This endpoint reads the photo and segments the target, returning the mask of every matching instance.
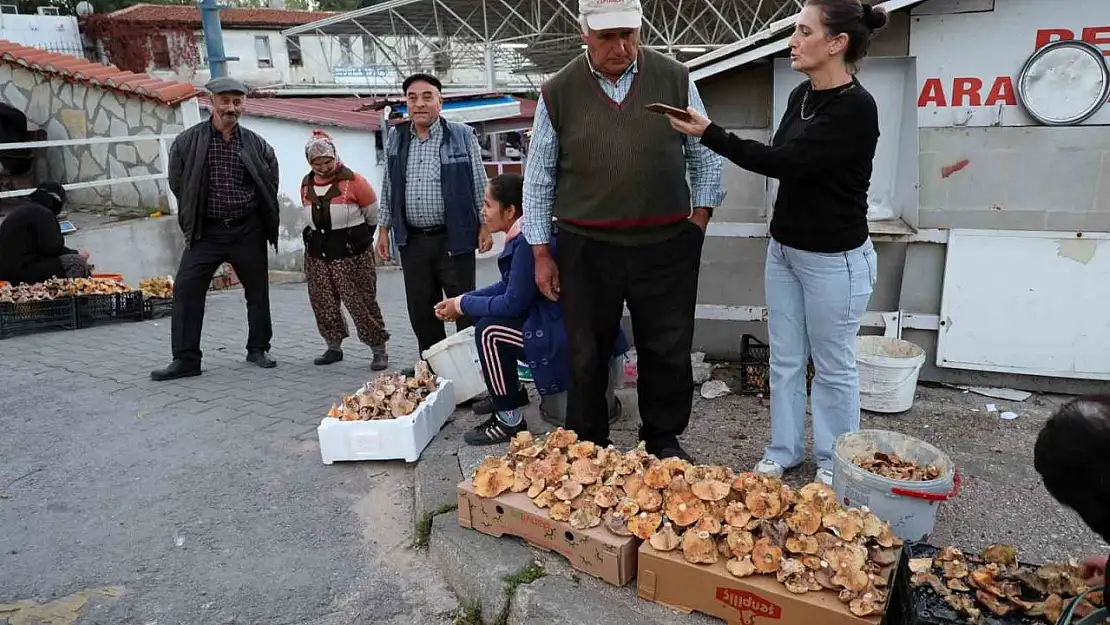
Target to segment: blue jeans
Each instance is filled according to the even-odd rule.
[[[877,256],[870,239],[856,249],[841,253],[816,253],[789,248],[771,238],[766,255],[765,284],[768,312],[770,347],[770,409],[772,424],[771,442],[763,456],[788,469],[801,464],[805,457],[806,401],[806,373],[808,358],[813,358],[815,373],[811,388],[815,455],[819,468],[833,469],[833,444],[841,434],[859,429],[860,416],[859,378],[856,360],[856,337],[877,276]]]

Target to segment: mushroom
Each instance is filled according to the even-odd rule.
[[[842,509],[832,513],[828,513],[824,516],[822,521],[823,525],[834,533],[838,537],[846,541],[853,541],[858,536],[861,524],[856,516],[846,510]]]
[[[931,571],[933,564],[933,558],[911,558],[908,563],[909,570],[913,573],[919,573]]]
[[[752,560],[750,554],[742,559],[736,558],[729,559],[726,563],[726,570],[732,575],[739,578],[749,577],[756,572],[756,568]]]
[[[1063,612],[1065,604],[1061,596],[1054,594],[1050,594],[1043,603],[1043,609],[1044,615],[1050,623],[1058,623]]]
[[[709,479],[705,479],[691,484],[691,491],[700,499],[707,501],[718,501],[723,499],[729,495],[731,489],[727,482]]]
[[[787,519],[787,524],[790,530],[798,534],[807,535],[812,535],[821,529],[822,521],[822,516],[814,509],[805,503],[799,503],[793,507],[793,513]]]
[[[510,489],[514,483],[515,479],[514,473],[505,460],[495,457],[489,457],[481,463],[475,472],[472,481],[476,493],[481,497],[488,498],[495,497]]]
[[[810,586],[806,576],[802,575],[793,575],[785,578],[782,582],[785,588],[790,592],[796,594],[804,594],[810,590]]]
[[[829,533],[821,531],[815,534],[814,537],[818,542],[819,548],[819,553],[833,549],[843,544],[841,540]]]
[[[1012,609],[1010,605],[992,594],[981,590],[976,590],[975,595],[978,602],[989,609],[993,613],[998,616],[1006,616]]]
[[[665,488],[670,484],[672,477],[671,471],[668,466],[662,463],[657,463],[646,470],[643,477],[643,481],[645,485],[652,489],[661,490]]]
[[[588,441],[580,441],[569,446],[567,453],[568,457],[576,460],[583,459],[592,459],[599,449],[595,443]]]
[[[690,526],[699,520],[705,511],[705,505],[698,497],[691,492],[684,492],[671,495],[666,501],[664,511],[667,517],[676,525],[682,527]]]
[[[959,560],[964,560],[965,558],[964,554],[957,547],[947,546],[942,548],[936,558],[936,560],[941,562]]]
[[[690,492],[691,488],[690,485],[681,474],[673,476],[669,484],[665,489],[665,494],[668,496],[678,493],[686,492]]]
[[[663,503],[663,497],[660,492],[650,488],[644,487],[638,490],[634,496],[635,501],[639,506],[641,510],[651,512],[659,510]]]
[[[963,578],[969,576],[969,570],[965,561],[961,560],[955,560],[951,561],[946,561],[942,563],[942,567],[945,578],[949,579],[958,578]],[[987,577],[984,583],[989,584],[994,579]],[[977,573],[983,572],[981,568]]]
[[[785,543],[786,550],[795,554],[814,554],[818,553],[819,545],[816,538],[812,536],[806,536],[792,536],[788,537]]]
[[[748,491],[760,485],[759,476],[751,472],[745,472],[737,476],[732,483],[732,489],[742,495]]]
[[[884,524],[878,536],[874,538],[876,543],[885,548],[890,548],[898,546],[901,546],[901,541],[896,537],[894,535],[889,525]]]
[[[831,583],[856,592],[862,591],[868,587],[871,581],[869,575],[861,568],[857,568],[853,566],[844,566],[836,571]]]
[[[865,513],[861,529],[862,535],[868,538],[876,538],[880,536],[884,533],[884,528],[887,524],[870,512],[865,507],[860,509]]]
[[[538,468],[539,474],[550,484],[559,483],[565,476],[570,467],[565,456],[560,452],[549,452],[538,464]]]
[[[870,550],[870,560],[881,566],[889,566],[897,562],[899,555],[897,551],[890,549],[885,549],[874,546],[872,546]]]
[[[713,535],[719,534],[722,529],[722,524],[716,519],[707,515],[703,515],[703,517],[697,521],[693,529],[697,531],[705,531]]]
[[[582,530],[595,527],[602,521],[599,515],[600,509],[595,505],[588,505],[574,511],[570,516],[568,521],[572,528]]]
[[[764,574],[775,573],[779,569],[782,558],[782,550],[770,543],[770,539],[762,538],[753,546],[752,559],[758,571]]]
[[[831,487],[819,482],[813,482],[802,487],[796,494],[796,500],[809,504],[823,514],[833,511],[838,504],[835,492]]]
[[[620,498],[614,488],[609,486],[603,486],[595,492],[593,501],[599,506],[603,508],[611,508],[615,506],[620,502]]]
[[[728,525],[735,527],[742,528],[752,519],[752,515],[741,501],[731,501],[725,511],[725,520]]]
[[[821,570],[823,567],[827,568],[827,563],[821,564],[823,562],[819,556],[810,554],[801,556],[801,561],[806,568],[813,571]]]
[[[870,616],[879,612],[881,608],[876,602],[874,593],[866,592],[849,602],[849,609],[854,616],[861,617],[865,617]]]
[[[656,531],[659,527],[662,521],[662,515],[658,513],[642,512],[628,519],[627,525],[632,534],[642,540],[648,540]]]
[[[631,497],[635,497],[636,495],[644,486],[642,473],[632,473],[625,476],[623,486],[625,493]]]
[[[755,538],[751,532],[733,527],[728,530],[726,537],[726,543],[731,553],[738,557],[745,556],[752,553],[755,545]]]
[[[534,435],[528,430],[523,430],[512,437],[508,447],[508,452],[512,454],[533,446],[535,443]]]
[[[616,512],[626,519],[630,518],[640,511],[639,505],[632,499],[627,496],[620,501],[615,509]]]
[[[788,557],[784,557],[781,562],[779,570],[776,573],[777,578],[780,583],[784,582],[789,576],[801,575],[805,573],[806,569],[804,565],[800,560]]]
[[[580,484],[585,485],[595,484],[600,478],[602,473],[602,467],[597,461],[591,458],[581,458],[576,460],[570,465],[569,472],[570,479]]]
[[[687,531],[682,534],[682,549],[684,557],[688,562],[695,564],[715,564],[719,558],[719,553],[716,544],[707,532]]]
[[[557,489],[555,494],[559,499],[569,501],[580,495],[583,491],[583,486],[579,483],[571,480],[567,477],[564,477],[561,486]]]
[[[856,544],[846,544],[825,553],[825,560],[829,562],[830,567],[837,571],[845,569],[856,569],[862,572],[867,564],[867,552],[865,548]]]
[[[549,515],[552,520],[564,522],[568,520],[573,512],[573,510],[570,501],[561,501],[552,505],[549,510]]]
[[[523,458],[537,458],[544,450],[544,445],[537,443],[530,446],[514,452],[512,452],[512,455]]]
[[[983,560],[989,563],[994,563],[1005,567],[1017,565],[1017,556],[1015,548],[1009,545],[1001,544],[992,544],[984,549],[982,556]]]
[[[664,552],[668,552],[678,548],[681,543],[681,539],[678,534],[674,531],[672,524],[669,522],[664,522],[661,528],[654,532],[648,540],[651,547],[658,551]]]
[[[836,590],[839,588],[831,581],[835,573],[825,562],[823,567],[814,571],[814,579],[825,589],[832,590]]]
[[[532,499],[534,505],[540,508],[546,508],[555,504],[559,500],[555,495],[555,489],[553,486],[548,486],[536,497]]]
[[[527,496],[532,499],[534,499],[544,491],[546,485],[543,477],[538,478],[530,481],[529,487],[527,491]]]
[[[952,590],[964,592],[969,592],[971,589],[967,586],[962,579],[958,578],[954,578],[952,579],[948,579],[946,583],[946,587]]]
[[[526,476],[522,470],[518,469],[514,472],[514,480],[512,485],[510,488],[511,492],[516,493],[526,492],[531,486],[531,480]]]
[[[765,488],[756,488],[747,493],[744,502],[747,508],[755,518],[762,519],[768,519],[776,517],[781,511],[782,507],[777,492],[772,491]]]
[[[607,511],[603,518],[603,522],[608,530],[615,535],[626,537],[632,536],[632,532],[627,528],[627,518],[613,511]]]
[[[565,449],[578,440],[578,436],[576,432],[559,427],[548,435],[545,446],[548,450]]]

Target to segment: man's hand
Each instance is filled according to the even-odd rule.
[[[461,308],[461,296],[454,298],[450,298],[442,301],[435,306],[435,313],[438,318],[444,321],[455,321],[462,315]]]
[[[485,253],[491,250],[493,246],[493,240],[492,236],[487,229],[485,225],[483,225],[480,230],[478,242],[478,248],[480,253]]]
[[[376,246],[377,254],[381,260],[387,261],[391,260],[390,229],[381,225],[378,229],[378,240]]]
[[[707,229],[707,227],[710,217],[710,212],[704,208],[694,208],[693,212],[689,218],[694,223],[705,233]]]
[[[1080,569],[1080,578],[1083,579],[1085,584],[1089,586],[1098,586],[1102,585],[1105,578],[1108,560],[1108,556],[1104,555],[1089,558],[1082,562]]]
[[[535,278],[537,286],[541,293],[551,301],[558,301],[560,289],[558,268],[550,252],[550,248],[547,244],[533,246],[533,251],[535,262]]]

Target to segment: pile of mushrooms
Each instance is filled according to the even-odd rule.
[[[334,404],[326,416],[344,421],[358,421],[391,419],[410,415],[437,388],[436,379],[425,361],[419,361],[415,368],[415,376],[409,377],[399,374],[388,375],[384,374],[367,383],[354,394],[343,396],[340,406]]]
[[[871,473],[894,480],[905,481],[930,481],[940,478],[940,469],[932,464],[922,466],[914,462],[895,455],[877,451],[873,453],[859,455],[852,460],[855,465]]]
[[[912,586],[930,588],[955,611],[975,623],[985,623],[985,612],[1001,617],[1010,615],[1042,620],[1052,625],[1056,624],[1069,600],[1087,589],[1079,575],[1079,567],[1076,563],[1044,565],[1038,568],[1019,564],[1015,549],[1008,545],[996,544],[986,547],[979,558],[967,556],[956,547],[945,547],[933,558],[914,558],[909,561]],[[1077,606],[1075,613],[1077,619],[1090,615],[1104,600],[1100,593],[1093,593]]]
[[[832,489],[814,482],[796,492],[778,479],[749,473],[737,474],[727,467],[693,464],[677,458],[659,459],[645,451],[643,444],[627,452],[578,441],[576,433],[560,428],[541,439],[523,431],[511,440],[506,457],[487,457],[474,473],[471,481],[478,496],[495,497],[505,492],[526,493],[537,507],[546,508],[551,519],[568,522],[575,530],[603,525],[614,535],[639,537],[659,552],[679,551],[689,563],[712,565],[723,560],[730,575],[741,578],[757,574],[772,575],[792,593],[832,590],[860,617],[881,613],[886,603],[888,584],[902,545],[889,526],[865,509],[841,508]]]
[[[6,285],[0,288],[0,303],[22,303],[38,301],[46,301],[69,296],[100,295],[109,295],[133,292],[130,288],[122,282],[113,279],[99,278],[86,278],[64,279],[53,278],[46,281],[34,284]]]

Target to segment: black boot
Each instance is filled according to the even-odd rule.
[[[163,369],[152,371],[150,376],[153,381],[167,381],[181,378],[198,376],[202,373],[199,361],[197,363],[180,360],[174,360],[170,365]]]
[[[371,366],[371,371],[381,371],[387,369],[389,365],[388,356],[386,352],[382,351],[373,353],[373,358]]]
[[[323,354],[314,360],[314,365],[329,365],[343,360],[343,353],[341,350],[332,348],[329,347]]]
[[[272,359],[266,351],[258,351],[254,352],[249,352],[245,361],[253,363],[262,368],[273,368],[277,365],[276,361]]]

